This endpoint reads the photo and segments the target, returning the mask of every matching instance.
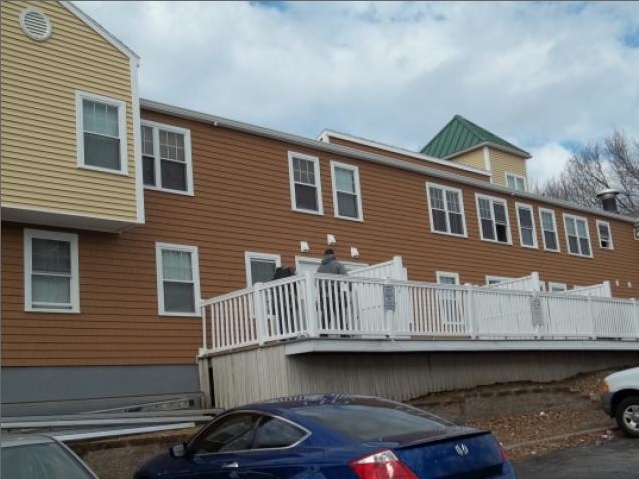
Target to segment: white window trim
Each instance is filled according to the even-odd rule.
[[[519,188],[513,188],[517,191],[522,191],[526,192],[527,190],[527,180],[525,176],[523,176],[508,172],[505,173],[505,178],[506,186],[510,188],[511,189],[513,189],[508,186],[508,178],[509,176],[515,179],[514,183],[517,184],[516,179],[520,179],[523,180],[524,189],[522,190],[517,189]]]
[[[549,282],[548,285],[548,292],[551,293],[557,293],[562,292],[567,290],[567,284],[565,283],[553,282]],[[552,289],[556,287],[559,287],[564,288],[559,291],[556,291]]]
[[[459,273],[453,272],[440,271],[436,271],[436,279],[438,284],[444,284],[442,283],[441,282],[441,278],[444,277],[451,277],[455,279],[455,285],[460,285],[460,282]]]
[[[478,227],[481,240],[484,241],[497,244],[503,244],[512,245],[512,239],[507,200],[497,197],[477,193],[475,194],[476,200],[476,204]],[[491,217],[494,227],[496,224],[494,214],[493,201],[500,202],[504,204],[506,224],[507,241],[505,242],[498,241],[497,239],[484,238],[481,223],[481,214],[479,204],[479,198],[485,199],[491,202]],[[495,232],[495,237],[496,236],[496,229]]]
[[[278,254],[274,254],[254,252],[245,252],[245,267],[246,281],[247,287],[252,287],[251,278],[251,260],[253,259],[274,260],[276,264],[276,268],[281,266],[281,256]]]
[[[183,128],[161,123],[145,120],[141,120],[140,125],[153,128],[153,148],[155,179],[155,186],[147,185],[143,183],[145,189],[153,190],[182,195],[190,196],[194,196],[193,180],[192,159],[191,139],[190,130]],[[160,147],[159,130],[161,129],[170,132],[178,133],[184,135],[184,150],[186,169],[187,190],[185,191],[163,188],[159,186],[161,182],[161,172]],[[143,170],[139,173],[143,176]],[[141,158],[146,155],[141,154]]]
[[[557,226],[556,217],[554,210],[545,208],[539,208],[539,216],[541,231],[542,240],[544,245],[544,250],[552,252],[561,252],[558,230]],[[549,213],[551,215],[553,224],[557,247],[556,249],[552,249],[548,247],[546,243],[546,239],[544,233],[545,232],[544,227],[542,212]]]
[[[517,202],[515,204],[517,220],[518,227],[520,240],[520,245],[525,248],[538,249],[538,243],[536,229],[534,211],[533,207],[531,205]],[[533,245],[527,245],[523,243],[522,228],[519,210],[521,208],[529,210],[532,224],[533,241]]]
[[[569,255],[586,258],[593,258],[593,251],[588,222],[587,218],[566,213],[563,213],[565,236],[567,251]],[[566,222],[568,218],[575,220],[575,230],[577,233],[577,226],[576,222],[579,220],[583,220],[585,222],[586,236],[588,240],[590,253],[589,255],[585,255],[580,253],[574,253],[570,251],[569,238],[568,230]],[[579,244],[579,248],[581,251],[581,247]],[[579,236],[576,237],[579,239]]]
[[[156,274],[158,297],[158,315],[164,316],[201,317],[200,306],[201,301],[199,268],[198,247],[194,246],[182,245],[166,243],[156,242]],[[164,308],[164,283],[162,261],[162,250],[182,251],[191,253],[192,265],[192,271],[194,287],[194,298],[195,302],[194,309],[194,313],[180,312],[167,312]]]
[[[458,237],[462,237],[467,238],[468,236],[466,224],[464,204],[463,193],[461,189],[451,187],[429,182],[426,182],[426,191],[427,195],[430,230],[433,233]],[[444,193],[444,200],[446,208],[446,223],[447,231],[445,232],[434,229],[434,223],[432,215],[432,211],[430,189],[431,186],[437,188],[442,189]],[[459,195],[460,211],[462,217],[463,229],[463,234],[459,234],[450,232],[450,223],[448,213],[448,205],[445,192],[448,190],[456,193]]]
[[[310,214],[319,215],[323,215],[324,213],[323,209],[321,185],[319,162],[319,158],[312,156],[290,151],[289,150],[288,154],[290,191],[291,203],[291,207],[293,211]],[[296,207],[294,172],[293,169],[293,158],[301,159],[313,162],[316,182],[318,207],[317,211],[299,208]]]
[[[334,216],[340,219],[363,222],[362,199],[359,176],[359,167],[335,161],[330,161],[331,170],[332,188],[333,194]],[[344,216],[339,214],[338,200],[335,173],[335,168],[339,168],[352,171],[354,179],[355,192],[357,199],[358,216],[354,217]]]
[[[596,221],[596,225],[599,244],[600,249],[610,250],[614,250],[614,245],[612,235],[612,231],[609,222],[597,219]],[[602,246],[601,240],[602,240],[600,231],[599,226],[601,225],[606,225],[608,230],[609,238],[609,244],[611,244],[607,247]]]
[[[30,312],[63,313],[80,313],[79,265],[79,257],[78,236],[77,234],[31,229],[26,228],[24,231],[24,277],[25,311]],[[71,264],[70,301],[71,309],[47,308],[34,308],[32,304],[32,238],[66,241],[70,242]]]
[[[120,100],[77,90],[76,93],[76,134],[77,156],[77,166],[80,168],[121,175],[128,175],[128,158],[127,154],[128,148],[126,114],[126,103]],[[120,141],[120,158],[121,162],[119,170],[86,165],[84,159],[84,141],[83,118],[83,99],[107,104],[118,108],[118,134]]]
[[[485,275],[486,281],[485,285],[491,285],[490,280],[497,280],[497,282],[506,282],[512,280],[516,278],[511,277],[507,277],[490,275]]]

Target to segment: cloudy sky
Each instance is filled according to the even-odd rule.
[[[312,138],[326,128],[417,152],[457,113],[532,153],[527,167],[533,184],[557,173],[573,150],[609,135],[615,127],[635,137],[639,137],[639,2],[202,2],[75,2],[78,6],[140,56],[140,97]]]

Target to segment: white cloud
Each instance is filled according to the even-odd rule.
[[[549,143],[539,147],[530,149],[529,152],[533,157],[527,161],[527,168],[529,179],[531,185],[540,184],[544,181],[555,177],[561,172],[567,162],[573,154],[573,152],[561,145],[556,143]]]
[[[291,2],[267,7],[245,2],[75,2],[141,56],[140,83],[142,97],[309,137],[327,128],[413,150],[421,149],[456,113],[507,139],[517,138],[515,144],[528,151],[551,152],[551,145],[593,142],[610,133],[614,127],[632,129],[639,123],[639,48],[629,48],[621,40],[626,33],[639,27],[636,2]],[[535,157],[528,162],[531,168],[546,161]]]

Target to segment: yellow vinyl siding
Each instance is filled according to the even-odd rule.
[[[483,151],[483,146],[474,150],[466,153],[450,158],[451,161],[473,167],[482,169],[486,169]]]
[[[58,2],[2,2],[2,41],[1,45],[2,93],[1,132],[2,138],[2,205],[130,221],[137,221],[136,174],[134,146],[133,105],[130,59]],[[128,175],[114,174],[78,168],[76,140],[76,94],[78,90],[123,101],[126,105],[127,154]],[[37,42],[27,37],[19,26],[20,11],[32,5],[50,17],[53,33],[47,41]]]
[[[488,146],[493,176],[493,183],[501,185],[507,186],[505,173],[508,173],[527,178],[526,169],[526,160],[520,157],[489,147]]]

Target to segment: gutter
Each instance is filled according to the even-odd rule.
[[[631,223],[636,223],[638,219],[597,209],[587,208],[577,204],[510,189],[506,187],[425,166],[413,164],[408,162],[343,146],[332,144],[245,123],[145,99],[140,99],[140,107],[147,110],[210,124],[214,127],[222,127],[248,133],[330,153],[342,155],[374,163],[414,172],[474,187],[480,189],[496,192],[506,196],[531,200],[572,210]]]

